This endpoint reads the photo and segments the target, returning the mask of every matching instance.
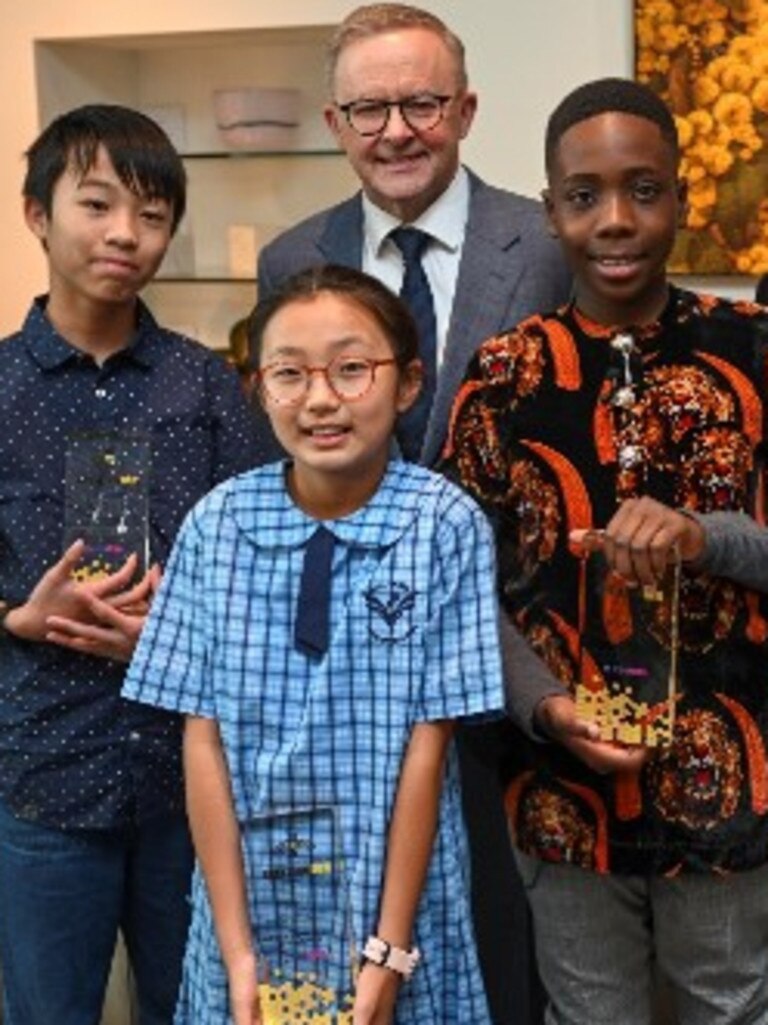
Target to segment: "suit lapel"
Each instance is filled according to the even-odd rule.
[[[421,459],[429,466],[438,458],[445,438],[452,404],[463,379],[467,364],[481,343],[507,326],[504,319],[524,268],[522,254],[515,245],[520,233],[510,218],[508,196],[501,202],[494,190],[470,173],[471,185],[470,208],[449,329],[433,406]]]
[[[362,270],[363,226],[363,218],[361,194],[359,193],[332,210],[318,242],[319,248],[327,262]]]

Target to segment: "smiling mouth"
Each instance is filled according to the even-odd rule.
[[[609,255],[604,255],[596,254],[591,258],[596,262],[602,266],[609,267],[623,267],[636,265],[642,258],[638,255],[625,254]]]
[[[349,432],[349,428],[339,425],[321,425],[303,428],[303,433],[311,437],[318,438],[333,438],[345,434]]]

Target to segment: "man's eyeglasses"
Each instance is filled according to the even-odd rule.
[[[393,108],[397,108],[404,121],[415,132],[431,131],[443,120],[445,105],[454,97],[447,95],[421,94],[395,101],[364,99],[336,105],[344,114],[350,126],[361,136],[368,137],[379,135],[386,129]]]
[[[300,403],[307,395],[313,373],[321,373],[334,394],[342,401],[354,401],[363,398],[370,390],[374,383],[377,367],[396,364],[396,359],[372,359],[356,356],[342,355],[336,357],[324,366],[312,366],[287,362],[278,362],[266,365],[258,370],[258,378],[267,396],[278,404],[290,405]]]

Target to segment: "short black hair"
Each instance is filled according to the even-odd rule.
[[[99,147],[103,146],[108,154],[120,181],[135,194],[151,200],[164,200],[172,206],[172,231],[178,226],[186,208],[186,173],[180,157],[165,133],[152,119],[135,110],[117,105],[103,104],[89,104],[60,115],[47,126],[26,152],[27,168],[22,190],[24,196],[38,201],[47,215],[51,216],[53,192],[56,184],[71,162],[83,177],[95,163]]]
[[[295,301],[306,301],[321,293],[330,293],[346,299],[357,305],[371,315],[389,342],[399,370],[403,370],[417,357],[419,348],[418,329],[409,309],[402,300],[377,279],[359,270],[332,264],[325,264],[304,270],[287,279],[277,290],[259,302],[251,315],[249,323],[250,365],[253,370],[258,370],[264,335],[269,324],[278,311]]]
[[[548,120],[545,139],[545,162],[547,173],[551,171],[560,139],[569,128],[581,122],[605,113],[624,113],[645,119],[657,125],[665,141],[670,144],[676,163],[679,155],[678,135],[674,119],[670,110],[657,94],[647,86],[629,79],[614,77],[607,77],[586,83],[576,88],[559,103]]]

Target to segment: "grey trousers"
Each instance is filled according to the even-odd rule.
[[[660,972],[667,982],[679,1025],[768,1025],[768,867],[726,876],[688,874],[675,877],[603,876],[568,865],[544,863],[515,852],[532,912],[539,969],[548,995],[547,1025],[653,1025],[653,994],[655,973]]]

